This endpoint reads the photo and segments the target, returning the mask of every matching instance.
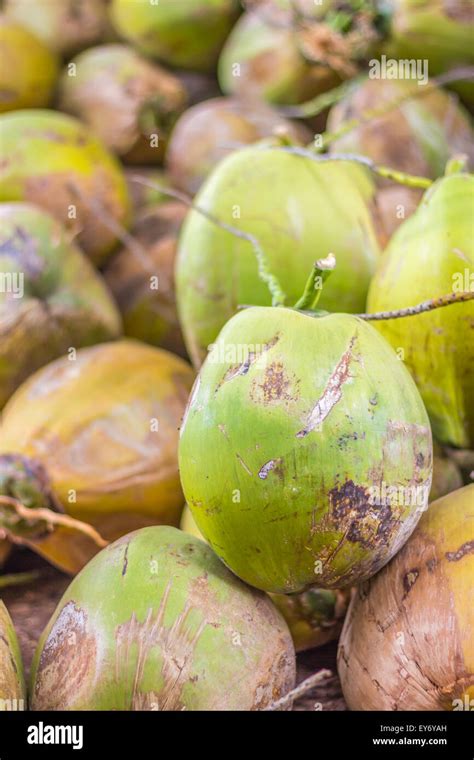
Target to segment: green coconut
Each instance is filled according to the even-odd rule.
[[[119,312],[102,278],[58,222],[38,207],[25,203],[0,204],[0,268],[4,286],[0,290],[0,409],[25,379],[41,366],[73,349],[117,338],[121,334],[122,326]]]
[[[472,227],[472,212],[474,200],[474,176],[457,171],[436,181],[426,193],[417,211],[401,225],[387,247],[370,287],[367,308],[370,312],[394,310],[410,306],[451,293],[472,290],[474,278],[474,255]],[[433,433],[440,443],[465,448],[474,448],[474,342],[472,338],[474,325],[474,300],[416,315],[408,319],[385,320],[376,323],[376,327],[397,351],[412,374],[423,398],[432,423]]]
[[[58,74],[58,62],[55,55],[36,37],[25,28],[1,15],[0,20],[0,112],[10,111],[25,108],[44,107],[49,105],[53,92]]]
[[[240,6],[238,0],[162,0],[154,4],[147,0],[112,0],[110,11],[112,22],[118,33],[145,54],[161,60],[169,66],[200,71],[210,71],[214,68],[220,49],[231,28]]]
[[[474,484],[455,491],[431,504],[403,549],[380,573],[362,585],[354,596],[345,621],[338,652],[338,668],[345,700],[351,710],[432,711],[470,711],[474,703],[474,648],[472,631],[474,626]]]
[[[233,572],[253,586],[273,593],[295,593],[316,585],[321,588],[345,588],[371,576],[394,555],[410,535],[428,501],[432,471],[432,444],[428,417],[413,379],[386,341],[366,322],[350,314],[313,315],[286,308],[252,307],[233,317],[221,332],[196,381],[181,429],[179,456],[181,479],[186,500],[204,537]]]
[[[324,289],[320,302],[321,308],[358,312],[364,311],[367,290],[379,256],[379,250],[370,208],[374,187],[364,168],[349,162],[331,162],[317,163],[308,158],[289,154],[279,147],[258,144],[235,152],[223,160],[210,175],[195,199],[196,205],[243,232],[255,236],[268,258],[271,269],[284,285],[288,304],[294,303],[304,288],[308,272],[316,259],[326,257],[330,251],[337,257],[337,268]],[[270,294],[259,278],[254,249],[248,240],[236,237],[193,209],[187,216],[180,236],[176,273],[178,308],[188,352],[194,364],[200,365],[220,330],[241,304],[270,305]]]
[[[174,279],[174,267],[179,231],[188,208],[182,203],[168,201],[149,206],[137,213],[132,231],[135,246],[121,248],[107,266],[104,272],[106,281],[117,302],[123,318],[125,334],[156,346],[160,346],[182,356],[187,356],[177,313]]]
[[[156,64],[152,63],[125,45],[111,44],[95,47],[83,52],[69,63],[61,78],[59,88],[59,108],[77,117],[90,126],[107,147],[119,155],[128,163],[158,163],[162,161],[171,128],[186,104],[186,92],[178,79]]]
[[[305,55],[299,34],[300,30],[291,9],[290,0],[267,0],[258,7],[244,13],[235,25],[225,44],[219,59],[218,72],[220,87],[225,94],[258,95],[269,102],[284,104],[300,103],[335,85],[340,79],[324,61],[320,64],[309,60]],[[307,11],[314,17],[323,10],[316,4],[307,2]]]
[[[3,602],[0,599],[0,711],[25,710],[26,697],[20,648],[11,618]]]
[[[51,532],[40,513],[30,514],[27,510],[44,508],[93,526],[103,538],[111,540],[142,526],[161,524],[178,525],[182,509],[183,497],[178,474],[178,429],[193,380],[192,370],[183,360],[168,352],[130,340],[119,340],[72,352],[37,371],[14,394],[4,409],[0,429],[0,494],[17,500],[24,508],[13,511],[0,503],[0,528],[15,540],[22,541],[68,572],[76,572],[95,553],[100,542],[75,550],[75,536],[69,546],[62,541],[64,525]]]
[[[32,663],[30,696],[33,710],[262,710],[290,690],[295,681],[295,656],[290,634],[283,619],[267,597],[242,583],[229,572],[204,542],[174,528],[150,527],[125,536],[97,555],[71,583],[43,633]]]
[[[188,109],[178,120],[172,132],[166,155],[166,163],[169,174],[176,187],[194,195],[216,164],[232,151],[244,145],[256,142],[260,139],[271,135],[277,130],[282,131],[292,139],[308,143],[311,136],[309,131],[301,125],[293,123],[281,117],[277,110],[271,108],[260,102],[252,102],[235,98],[221,97],[207,100]]]
[[[110,33],[106,4],[107,0],[33,0],[3,0],[3,9],[7,17],[17,21],[27,28],[39,38],[51,49],[67,57],[91,45],[98,44]]]
[[[384,9],[389,19],[389,35],[383,46],[385,54],[396,59],[409,60],[427,60],[429,75],[433,76],[461,66],[474,64],[473,26],[472,3],[468,0],[428,0],[384,0]],[[470,82],[461,82],[452,86],[469,102],[474,102],[474,85]]]
[[[270,597],[286,621],[291,633],[296,652],[303,651],[317,647],[337,638],[341,630],[350,597],[350,590],[331,590],[311,588],[299,594],[286,595],[282,594],[269,594]],[[182,515],[180,525],[182,530],[203,540],[203,536],[199,530],[189,507],[185,505]]]
[[[95,263],[102,263],[116,244],[116,233],[110,229],[114,222],[123,225],[128,223],[130,204],[126,183],[118,163],[89,129],[72,117],[49,110],[33,109],[4,114],[0,118],[0,127],[5,158],[0,166],[0,201],[25,201],[35,203],[56,217],[62,224],[76,232],[79,244]]]

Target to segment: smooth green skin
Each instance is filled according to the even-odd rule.
[[[11,274],[23,276],[23,297],[17,299],[12,292],[0,292],[0,409],[22,381],[42,366],[64,354],[70,347],[79,348],[119,337],[122,329],[120,314],[102,278],[60,225],[48,214],[32,204],[0,204],[0,270],[4,275]]]
[[[93,134],[77,120],[69,116],[45,109],[27,109],[4,114],[0,118],[0,129],[2,141],[2,150],[5,157],[0,169],[0,201],[27,201],[35,203],[51,213],[64,225],[79,231],[78,241],[83,249],[96,264],[102,263],[114,247],[116,240],[115,236],[91,209],[91,205],[100,208],[105,206],[109,215],[123,226],[129,222],[130,204],[127,187],[119,163]],[[77,219],[71,219],[70,205],[76,205]]]
[[[472,217],[474,205],[474,175],[456,174],[438,180],[425,194],[415,214],[403,223],[391,240],[383,256],[369,291],[367,308],[369,312],[399,309],[448,294],[456,288],[458,277],[462,277],[463,290],[473,289],[474,273],[474,255]],[[373,324],[395,349],[403,351],[402,358],[417,384],[429,414],[435,437],[442,443],[465,448],[474,448],[474,300],[403,319],[381,321]]]
[[[36,37],[23,27],[3,17],[0,17],[0,113],[21,108],[42,107],[49,105],[59,72],[58,61],[55,55]]]
[[[168,527],[150,527],[129,534],[100,552],[71,583],[42,635],[32,663],[30,695],[33,709],[104,710],[233,710],[261,709],[294,686],[295,658],[291,637],[285,622],[271,602],[262,594],[246,586],[229,572],[205,543],[179,530]]]
[[[291,22],[270,25],[263,14],[247,12],[237,21],[222,50],[218,65],[218,76],[220,87],[225,94],[247,94],[253,91],[269,102],[281,104],[293,104],[307,100],[331,86],[333,78],[327,68],[308,63],[300,52],[295,34],[291,27]],[[234,71],[237,63],[240,67],[239,75]]]
[[[21,654],[19,645],[12,620],[3,602],[0,599],[0,711],[11,709],[15,709],[15,701],[10,704],[2,700],[26,700],[25,686],[24,681]],[[17,702],[17,709],[22,709]]]
[[[141,52],[164,61],[169,66],[200,71],[212,71],[223,43],[230,30],[239,10],[240,4],[235,0],[160,0],[155,5],[148,0],[112,0],[110,11],[111,19],[118,33],[134,44]]]
[[[207,179],[195,199],[196,206],[211,212],[217,218],[256,237],[268,258],[270,268],[279,279],[287,295],[287,305],[293,305],[301,294],[315,260],[333,253],[337,261],[336,269],[325,286],[320,302],[321,309],[360,312],[364,310],[367,291],[379,255],[379,251],[369,207],[373,186],[364,169],[352,163],[326,162],[321,164],[265,145],[255,145],[235,152],[223,160]],[[191,211],[187,216],[180,236],[176,269],[178,311],[189,355],[197,366],[202,363],[208,346],[215,340],[220,330],[241,304],[269,305],[271,301],[267,286],[259,279],[254,251],[250,243],[220,228],[196,211]]]
[[[315,585],[322,588],[343,588],[374,575],[396,552],[411,533],[427,503],[432,471],[432,442],[427,413],[409,373],[388,345],[370,325],[351,315],[339,314],[314,317],[284,308],[255,307],[240,312],[225,327],[200,372],[181,428],[179,462],[183,491],[199,529],[220,557],[239,577],[258,588],[275,593],[294,593]],[[419,508],[406,496],[404,504],[385,507],[370,504],[371,487],[382,483],[399,488],[418,485],[424,489]],[[261,360],[236,362],[235,350],[249,346]]]
[[[389,39],[383,47],[383,51],[387,56],[402,59],[416,59],[421,57],[429,60],[429,75],[433,76],[460,66],[472,65],[474,61],[472,10],[469,22],[467,15],[467,5],[458,0],[449,4],[442,0],[389,0],[388,7],[392,14]],[[453,86],[467,102],[474,102],[474,86],[472,82],[461,82]],[[464,6],[464,15],[456,19],[455,10],[459,11],[461,6]],[[449,16],[448,7],[452,8],[453,14]]]

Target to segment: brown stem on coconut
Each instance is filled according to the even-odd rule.
[[[322,682],[330,679],[333,677],[333,673],[326,669],[324,669],[310,676],[287,694],[267,707],[266,707],[264,711],[274,711],[281,710],[293,705],[293,702],[305,695],[312,690]]]
[[[25,506],[20,500],[7,496],[0,496],[0,505],[8,509],[0,509],[0,513],[2,520],[2,525],[0,529],[2,536],[7,538],[14,543],[29,545],[36,536],[47,531],[52,532],[56,526],[63,526],[79,532],[89,537],[100,548],[104,548],[108,544],[91,525],[75,519],[65,514],[55,512],[46,508],[32,508]]]
[[[104,547],[107,543],[92,526],[65,514],[62,506],[52,490],[47,473],[43,466],[32,459],[16,454],[0,455],[0,539],[7,539],[10,543],[29,547],[46,558],[62,570],[75,574],[99,549]]]
[[[375,174],[379,176],[393,181],[408,187],[427,189],[433,184],[432,180],[428,178],[411,175],[405,173],[385,166],[375,164],[371,159],[365,156],[350,154],[317,155],[311,149],[294,146],[285,146],[279,147],[271,146],[275,150],[279,150],[306,158],[319,163],[334,161],[340,161],[353,162],[366,167]]]
[[[371,314],[364,313],[354,315],[362,319],[368,321],[376,321],[402,318],[412,316],[431,311],[438,308],[442,308],[474,299],[474,291],[465,291],[467,292],[452,293],[425,301],[415,306],[408,307],[397,310],[390,311],[378,312]]]
[[[278,110],[284,117],[299,118],[303,119],[315,117],[339,102],[356,89],[365,78],[365,77],[356,77],[344,82],[328,91],[320,94],[305,103],[299,104],[294,106],[288,105],[278,106]]]

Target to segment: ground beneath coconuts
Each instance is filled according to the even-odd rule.
[[[43,560],[27,550],[17,549],[11,557],[4,569],[4,573],[12,573],[36,571],[40,574],[32,582],[19,586],[13,586],[0,590],[0,597],[5,603],[14,622],[22,651],[26,673],[28,673],[32,657],[41,632],[46,625],[69,581],[68,577],[53,568]],[[329,710],[338,711],[347,709],[342,696],[340,685],[336,672],[336,644],[333,642],[325,646],[299,654],[297,658],[297,683],[321,669],[327,668],[335,674],[333,678],[325,682],[294,703],[294,710],[299,711]]]

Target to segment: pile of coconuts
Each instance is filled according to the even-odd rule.
[[[348,710],[462,710],[474,700],[474,175],[472,18],[463,0],[442,3],[287,0],[159,0],[3,0],[0,17],[0,395],[0,710],[292,710],[300,652],[328,645],[321,656],[337,674]],[[21,654],[21,622],[1,599],[12,582],[18,599],[28,595],[16,570],[31,566],[33,552],[71,580],[39,639],[31,664]]]

